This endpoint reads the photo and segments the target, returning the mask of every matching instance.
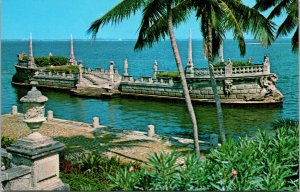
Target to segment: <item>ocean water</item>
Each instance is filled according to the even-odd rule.
[[[97,99],[72,96],[68,92],[46,89],[41,89],[42,93],[50,99],[46,104],[46,110],[54,110],[54,117],[91,123],[94,116],[99,116],[101,124],[120,129],[147,131],[147,124],[154,124],[158,134],[188,137],[192,135],[192,126],[184,103],[175,103],[163,101],[156,101],[119,98],[109,99]],[[241,107],[237,106],[223,106],[225,128],[228,135],[235,138],[239,136],[252,136],[256,134],[258,129],[270,130],[272,123],[282,118],[298,119],[299,114],[298,105],[299,92],[298,55],[291,52],[290,39],[278,41],[268,48],[264,48],[259,44],[253,41],[247,41],[247,52],[245,57],[240,57],[236,42],[229,40],[224,41],[224,58],[246,61],[251,55],[254,63],[262,63],[264,55],[269,55],[271,64],[271,72],[276,73],[278,77],[276,87],[284,94],[284,102],[282,107],[258,106]],[[157,60],[159,70],[177,70],[169,41],[163,41],[142,51],[133,51],[135,41],[78,41],[74,40],[75,58],[82,61],[84,65],[92,68],[101,67],[108,69],[109,61],[113,60],[121,75],[123,71],[123,60],[128,59],[129,66],[128,73],[136,78],[142,75],[152,75],[153,61]],[[29,88],[15,87],[11,86],[11,80],[15,70],[14,65],[17,61],[16,53],[24,52],[28,54],[28,41],[14,41],[2,40],[1,79],[1,114],[10,113],[12,105],[17,105],[21,111],[20,98],[26,94]],[[200,138],[212,133],[218,133],[216,109],[214,105],[203,105],[199,104],[194,106],[199,127]],[[33,41],[33,50],[34,56],[47,56],[49,52],[58,56],[69,56],[69,41]],[[193,40],[193,60],[195,67],[207,67],[207,60],[203,58],[202,40]],[[183,64],[187,64],[188,40],[179,40],[178,44]]]

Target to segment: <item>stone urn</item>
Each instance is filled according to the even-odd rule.
[[[32,133],[37,132],[38,130],[46,119],[44,115],[45,115],[45,103],[48,99],[46,96],[42,95],[42,93],[36,88],[37,82],[31,82],[32,88],[25,96],[20,99],[20,100],[23,104],[24,115],[24,119],[23,120],[32,131]]]

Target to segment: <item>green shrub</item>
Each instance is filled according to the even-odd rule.
[[[137,189],[142,190],[210,190],[227,190],[243,191],[248,190],[297,190],[299,186],[299,129],[297,121],[289,121],[290,128],[283,126],[274,131],[276,132],[269,135],[260,130],[256,138],[251,139],[245,138],[241,139],[237,142],[230,140],[219,148],[212,150],[205,160],[200,160],[193,156],[186,158],[183,167],[174,162],[178,161],[178,155],[174,154],[155,154],[149,157],[149,161],[150,171],[127,172],[124,170],[115,175],[110,175],[111,185],[112,189],[123,190],[133,190]]]
[[[6,148],[13,144],[15,141],[16,140],[6,137],[2,136],[1,139],[1,148]]]
[[[37,67],[47,67],[52,65],[53,66],[61,66],[66,65],[69,59],[67,57],[59,56],[53,56],[49,57],[34,57],[34,60]],[[25,63],[29,61],[29,56],[25,55],[24,55],[22,60],[19,62],[25,62]]]
[[[157,77],[164,77],[173,78],[175,80],[179,80],[180,76],[179,72],[175,71],[173,72],[165,72],[159,73],[158,72]]]

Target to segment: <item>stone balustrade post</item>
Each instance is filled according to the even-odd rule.
[[[47,121],[49,121],[53,120],[53,111],[49,110],[48,112],[47,110]]]
[[[126,58],[124,61],[124,76],[128,76],[128,62]]]
[[[148,138],[149,137],[153,137],[155,134],[155,126],[153,125],[148,125],[147,128],[148,126],[147,133]]]
[[[230,59],[229,58],[225,66],[225,76],[227,77],[228,76],[232,76],[232,63]]]
[[[264,56],[263,70],[263,74],[270,74],[270,64],[269,57],[268,56]]]
[[[114,82],[114,61],[110,61],[109,72],[109,74],[111,82]]]
[[[16,115],[18,113],[18,109],[16,105],[13,105],[12,108],[12,112],[11,113],[12,115]]]
[[[97,117],[93,117],[93,128],[99,128],[100,127],[99,122],[99,118]]]
[[[153,70],[154,74],[153,75],[153,79],[156,80],[157,76],[158,64],[156,60],[154,61]]]

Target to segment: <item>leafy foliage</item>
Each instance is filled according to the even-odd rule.
[[[272,9],[268,17],[269,20],[273,19],[281,15],[285,14],[286,16],[285,20],[282,23],[278,28],[277,31],[276,37],[283,36],[287,36],[289,33],[294,32],[292,39],[292,51],[296,53],[297,53],[299,46],[299,37],[298,39],[299,31],[299,19],[298,10],[299,4],[298,0],[267,0],[269,1],[261,0],[256,0],[256,5],[253,7],[261,11],[265,11],[271,8],[273,8]]]
[[[274,134],[269,135],[261,130],[255,139],[241,139],[237,142],[230,140],[219,148],[211,151],[205,160],[201,160],[193,156],[187,157],[182,165],[178,163],[178,154],[174,153],[168,154],[164,153],[151,155],[148,163],[151,171],[143,170],[136,172],[129,172],[123,171],[118,173],[114,176],[110,176],[112,189],[121,189],[132,190],[213,190],[232,190],[236,191],[255,190],[297,190],[299,183],[299,164],[298,160],[299,150],[299,129],[297,121],[291,121],[287,123],[288,127],[284,126],[278,127]]]
[[[172,71],[168,72],[165,72],[159,73],[158,72],[157,77],[169,77],[174,79],[175,80],[179,80],[180,77],[179,72],[173,71],[175,72],[170,72]]]
[[[84,153],[79,155],[71,155],[61,154],[60,164],[60,168],[62,180],[70,185],[72,190],[97,190],[101,189],[107,190],[110,188],[108,184],[111,181],[108,179],[108,175],[113,175],[123,169],[130,170],[128,169],[136,170],[140,170],[140,164],[136,162],[123,163],[118,159],[114,157],[110,158],[105,157],[100,154],[90,153]]]
[[[68,61],[68,59],[67,57],[59,56],[53,56],[49,57],[34,57],[34,60],[37,67],[41,67],[54,66],[59,66],[66,65]],[[25,62],[25,63],[29,61],[29,57],[26,55],[25,54],[20,62]]]
[[[1,148],[6,148],[13,144],[15,141],[16,140],[6,137],[2,136],[1,139]]]

